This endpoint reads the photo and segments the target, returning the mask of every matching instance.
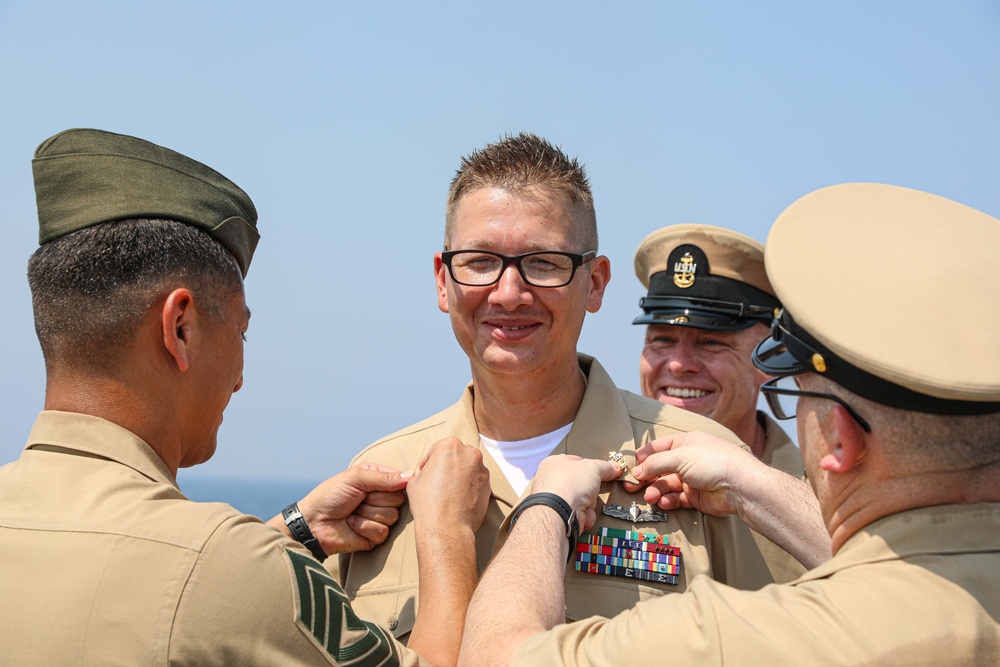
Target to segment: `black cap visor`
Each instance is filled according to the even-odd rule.
[[[858,395],[880,404],[905,410],[936,414],[973,415],[1000,412],[1000,402],[984,402],[944,399],[917,392],[869,373],[843,360],[798,326],[786,310],[772,322],[771,335],[758,345],[752,355],[752,361],[759,370],[774,376],[796,375],[806,372],[816,372]]]
[[[773,316],[774,306],[756,306],[739,303],[693,298],[647,297],[640,298],[640,306],[646,312],[633,320],[633,324],[677,325],[717,331],[731,331],[747,329],[758,323],[769,323]]]
[[[783,376],[800,374],[812,370],[799,360],[788,348],[785,342],[776,340],[772,337],[767,337],[756,347],[752,355],[752,360],[756,368],[771,376]]]

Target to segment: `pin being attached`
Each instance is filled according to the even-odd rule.
[[[610,451],[608,457],[610,462],[615,463],[621,468],[621,474],[629,474],[629,467],[623,454],[619,451]]]

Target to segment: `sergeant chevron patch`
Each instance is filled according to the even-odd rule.
[[[293,578],[295,595],[296,623],[328,653],[338,665],[362,667],[397,667],[400,663],[395,645],[386,632],[376,625],[362,620],[355,615],[343,590],[322,566],[311,557],[286,549]]]

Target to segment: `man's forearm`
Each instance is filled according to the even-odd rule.
[[[466,618],[466,637],[463,643],[460,663],[466,665],[508,665],[516,649],[530,636],[565,622],[565,602],[564,581],[568,544],[565,536],[566,526],[557,513],[544,506],[533,506],[522,511],[506,542],[483,576]]]
[[[418,613],[407,645],[435,666],[454,665],[457,661],[465,619],[465,613],[474,592],[478,578],[476,555],[475,532],[466,528],[449,530],[445,527],[423,527],[417,522],[416,543],[420,581]]]
[[[738,515],[749,527],[767,538],[789,553],[805,566],[811,569],[831,558],[831,539],[822,517],[818,500],[807,482],[772,468],[761,466],[749,471],[739,487]]]

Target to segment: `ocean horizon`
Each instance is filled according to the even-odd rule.
[[[255,516],[265,521],[278,514],[290,503],[298,501],[319,484],[320,480],[275,480],[252,478],[196,476],[186,477],[182,473],[178,479],[179,488],[190,500],[202,502],[224,502],[244,513]]]

